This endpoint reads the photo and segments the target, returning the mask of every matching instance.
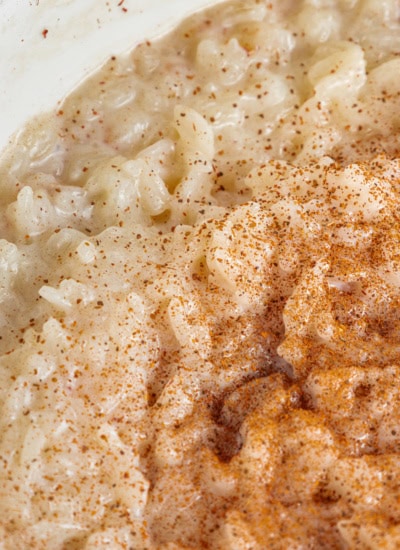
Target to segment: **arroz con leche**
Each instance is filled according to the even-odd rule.
[[[225,3],[191,18],[163,40],[141,44],[129,56],[111,57],[105,67],[67,98],[57,112],[29,124],[3,156],[0,172],[0,407],[0,547],[5,550],[177,550],[181,549],[262,550],[396,549],[400,547],[400,159],[400,4],[398,0],[255,0]]]

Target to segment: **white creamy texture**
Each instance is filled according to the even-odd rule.
[[[0,314],[0,424],[0,539],[3,549],[260,549],[396,549],[400,544],[400,513],[397,482],[400,472],[399,328],[400,282],[399,216],[400,152],[400,7],[398,1],[346,0],[229,2],[192,18],[159,43],[143,43],[128,57],[111,59],[105,68],[69,97],[57,113],[31,123],[4,157],[1,167]]]
[[[133,46],[133,40],[137,43],[145,38],[162,34],[173,28],[184,16],[215,3],[211,0],[146,0],[104,0],[0,0],[0,49],[2,53],[0,67],[0,97],[1,113],[0,136],[0,151],[12,141],[14,133],[33,116],[51,108],[106,60],[111,53],[120,54]]]

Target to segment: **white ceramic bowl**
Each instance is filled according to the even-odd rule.
[[[99,66],[112,54],[119,54],[146,38],[152,38],[165,32],[189,13],[212,4],[217,0],[121,0],[1,0],[0,8],[0,151],[7,145],[15,132],[34,115],[52,108],[87,75]]]

